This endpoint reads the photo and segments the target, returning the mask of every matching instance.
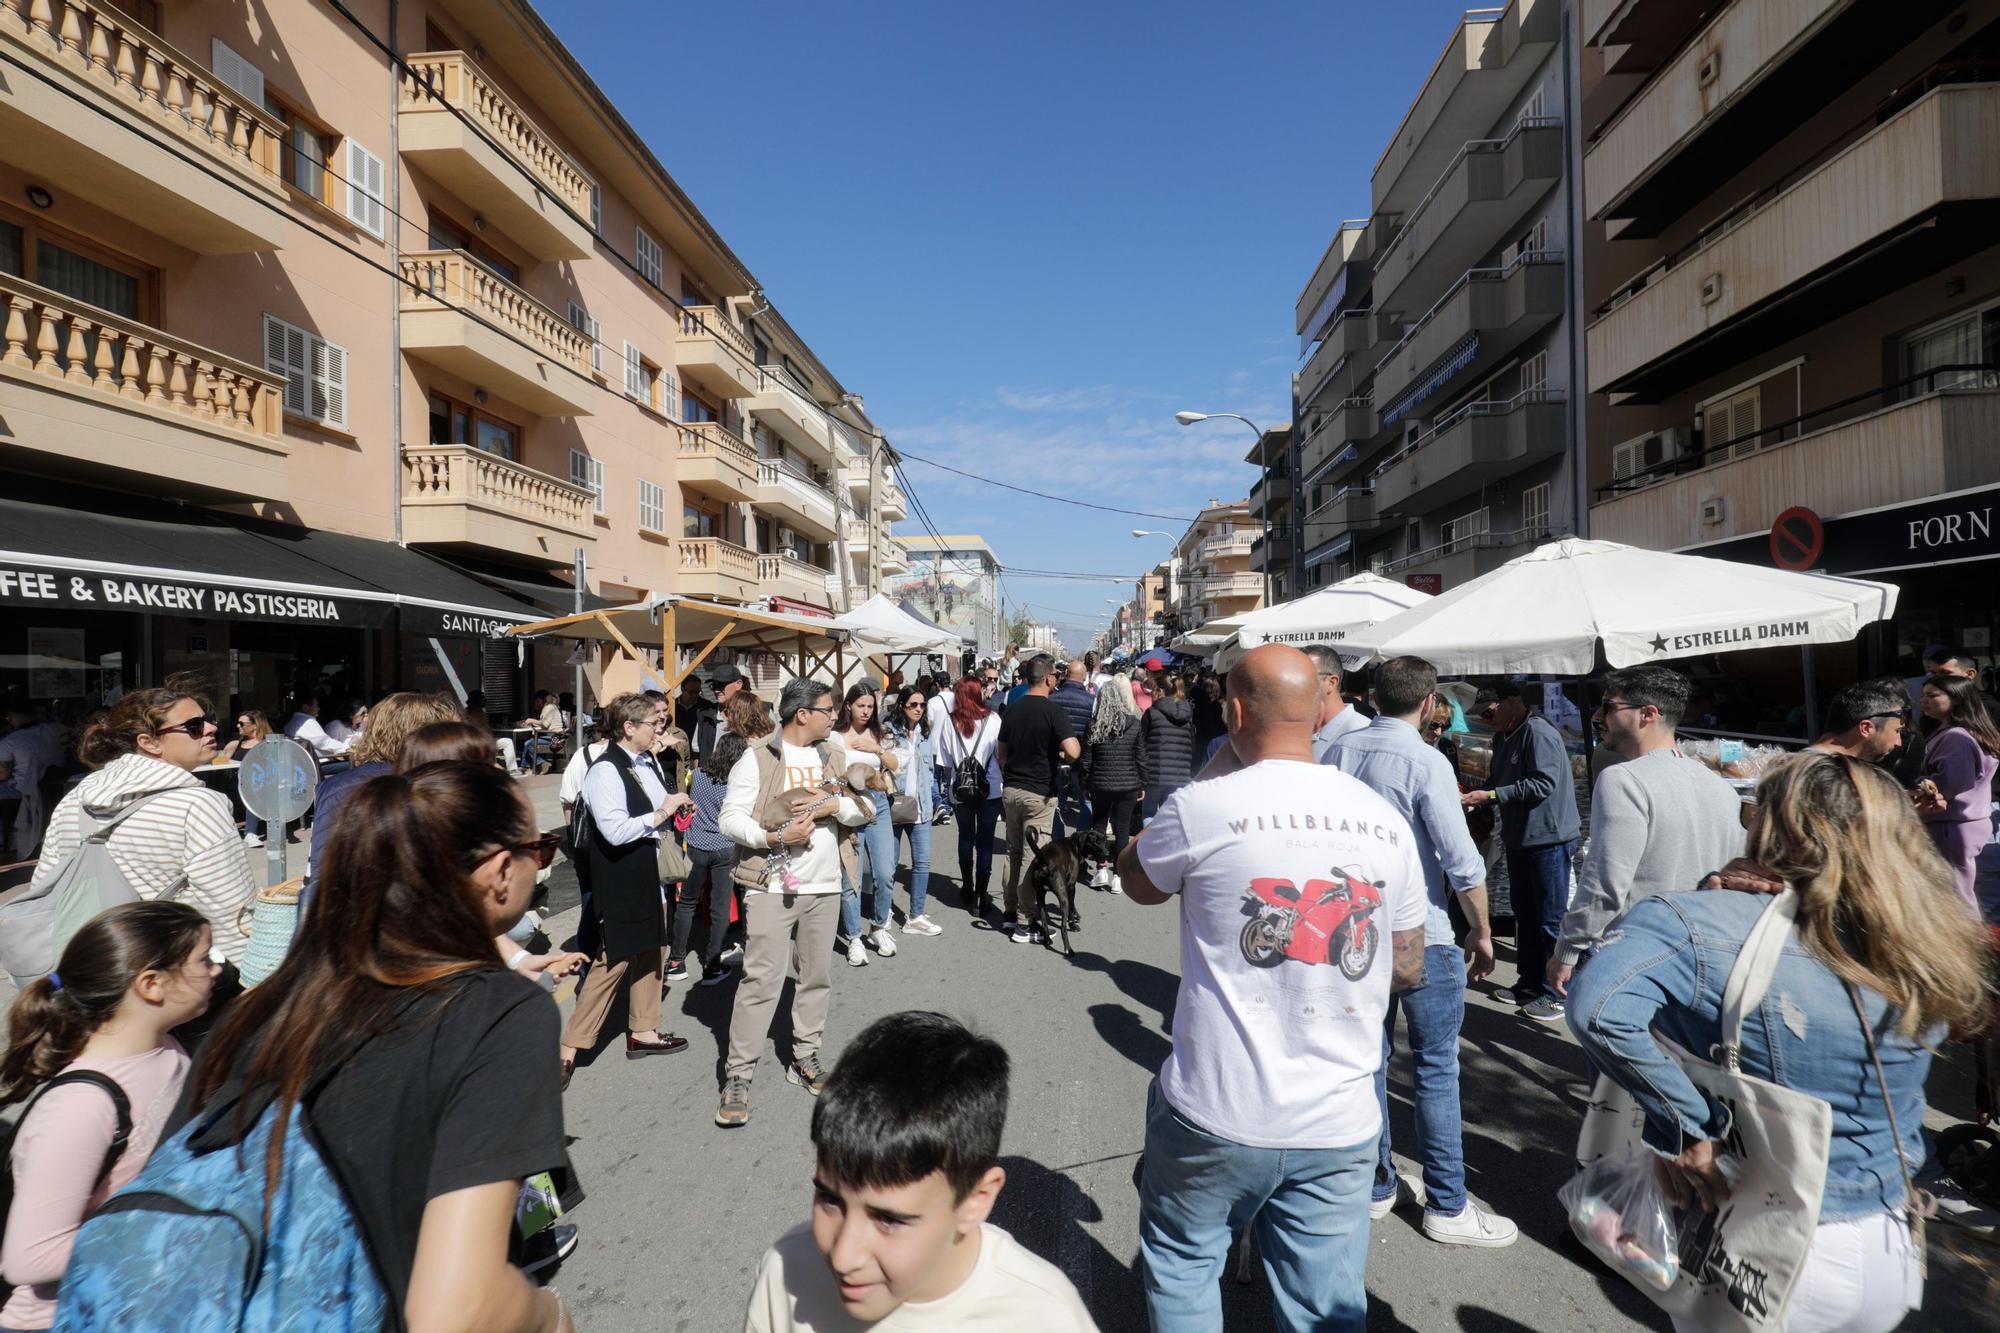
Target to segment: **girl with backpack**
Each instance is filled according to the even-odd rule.
[[[996,829],[1001,810],[1001,775],[996,753],[1001,715],[988,706],[981,679],[967,675],[959,680],[947,725],[933,740],[939,760],[951,770],[952,801],[958,830],[959,886],[961,901],[983,916],[993,909],[989,890]],[[975,849],[977,874],[974,879]]]
[[[189,1057],[170,1032],[206,1009],[218,967],[211,959],[211,927],[195,908],[172,902],[136,902],[113,907],[92,918],[68,941],[55,971],[24,988],[9,1013],[9,1042],[0,1062],[0,1107],[27,1099],[31,1102],[17,1123],[11,1150],[12,1191],[0,1253],[0,1275],[15,1288],[0,1314],[0,1331],[47,1329],[55,1317],[57,1293],[78,1228],[89,1212],[139,1173],[162,1135],[189,1069]]]

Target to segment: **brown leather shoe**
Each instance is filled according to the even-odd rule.
[[[566,1092],[574,1072],[575,1060],[560,1060],[561,1080],[561,1090]]]
[[[625,1051],[627,1059],[634,1059],[656,1054],[673,1053],[686,1049],[689,1044],[689,1040],[665,1033],[658,1041],[641,1042],[628,1033],[625,1044]]]

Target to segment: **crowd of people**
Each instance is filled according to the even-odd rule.
[[[1534,1022],[1567,1022],[1596,1072],[1635,1101],[1660,1188],[1684,1209],[1715,1211],[1733,1190],[1731,1111],[1690,1078],[1675,1050],[1709,1052],[1738,1021],[1723,987],[1778,902],[1793,933],[1733,1053],[1739,1068],[1832,1108],[1820,1208],[1787,1292],[1790,1329],[1893,1329],[1922,1295],[1914,1181],[1950,1194],[1922,1125],[1934,1052],[1990,1020],[1991,839],[2000,726],[1976,680],[1955,671],[1854,684],[1831,699],[1824,736],[1765,776],[1752,803],[1680,748],[1692,683],[1657,665],[1605,674],[1591,720],[1606,749],[1582,826],[1569,748],[1515,680],[1493,681],[1462,710],[1429,663],[1405,656],[1375,665],[1363,691],[1330,648],[1264,646],[1216,674],[1034,657],[911,682],[789,680],[767,704],[734,667],[600,704],[591,741],[569,753],[566,701],[543,697],[520,755],[501,747],[476,701],[403,693],[329,713],[304,700],[283,729],[322,760],[294,934],[272,976],[242,984],[253,878],[229,800],[195,775],[273,734],[262,713],[239,712],[226,747],[204,698],[179,689],[135,689],[81,727],[25,899],[52,901],[53,967],[22,977],[0,1063],[0,1105],[21,1103],[0,1272],[11,1286],[0,1329],[190,1327],[230,1300],[255,1328],[333,1309],[346,1325],[560,1331],[576,1325],[548,1274],[577,1242],[573,1225],[523,1230],[524,1203],[538,1188],[576,1199],[563,1136],[563,1095],[622,998],[627,1060],[687,1050],[662,1021],[666,985],[734,986],[714,1124],[747,1125],[766,1051],[813,1105],[811,1215],[770,1247],[749,1297],[746,1330],[1095,1326],[1068,1280],[991,1223],[1010,1078],[1006,1050],[942,1014],[892,1014],[824,1060],[837,961],[860,967],[943,930],[929,893],[933,827],[954,823],[965,921],[1018,944],[1042,938],[1031,868],[1042,848],[1077,839],[1079,886],[1179,910],[1181,966],[1170,1053],[1148,1094],[1139,1196],[1142,1285],[1155,1331],[1220,1328],[1218,1280],[1238,1231],[1253,1232],[1282,1328],[1362,1329],[1369,1223],[1407,1205],[1436,1244],[1505,1248],[1519,1227],[1467,1193],[1459,1052],[1469,990],[1499,969],[1489,877],[1504,862],[1514,925],[1512,985],[1490,992]],[[558,853],[574,862],[582,894],[575,940],[545,947],[532,903]],[[1391,1143],[1387,1074],[1400,1020],[1413,1065],[1415,1174],[1399,1171]],[[563,830],[541,830],[514,770],[562,765]],[[0,760],[37,777],[56,764],[25,712]],[[1457,763],[1466,710],[1493,729],[1492,767],[1474,782]],[[74,864],[99,849],[117,905],[82,913]],[[566,1020],[548,992],[572,974],[581,978]]]

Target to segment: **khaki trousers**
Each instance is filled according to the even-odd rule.
[[[581,1051],[594,1049],[614,997],[621,988],[627,991],[628,1032],[658,1031],[662,1013],[661,949],[657,948],[615,961],[608,960],[600,947],[584,980],[562,1038],[562,1045]]]
[[[829,1010],[833,945],[839,920],[841,893],[783,894],[757,889],[744,894],[746,941],[745,958],[731,1016],[725,1078],[751,1079],[770,1030],[772,1014],[784,984],[790,959],[796,955],[797,976],[791,1009],[792,1061],[801,1061],[818,1053]],[[796,932],[796,949],[790,946]]]
[[[1015,787],[1003,787],[1002,808],[1006,824],[1007,872],[1004,887],[1004,915],[1023,925],[1028,924],[1030,905],[1021,889],[1032,855],[1027,849],[1027,834],[1031,829],[1040,832],[1039,844],[1045,844],[1052,840],[1058,803],[1054,796],[1044,796]]]

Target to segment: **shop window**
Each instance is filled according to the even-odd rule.
[[[665,504],[665,490],[660,484],[641,479],[638,484],[638,521],[641,529],[653,532],[666,533]]]
[[[570,483],[588,489],[594,496],[594,513],[602,516],[605,512],[605,475],[603,462],[578,449],[572,448],[568,454]]]
[[[656,288],[663,286],[663,252],[659,244],[641,227],[635,227],[635,263],[643,277]]]
[[[346,348],[329,342],[313,332],[266,314],[264,318],[265,368],[286,378],[285,412],[340,429],[346,428]]]

